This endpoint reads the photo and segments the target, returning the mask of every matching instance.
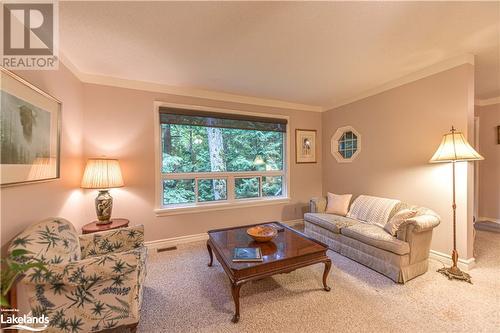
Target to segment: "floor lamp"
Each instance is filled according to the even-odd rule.
[[[470,275],[460,270],[457,265],[458,257],[458,253],[456,247],[456,212],[455,189],[455,162],[482,160],[485,159],[473,149],[467,141],[461,132],[457,131],[452,127],[451,131],[444,135],[440,145],[430,161],[431,163],[446,162],[451,162],[452,166],[453,188],[452,187],[453,199],[452,207],[453,211],[453,249],[451,257],[453,263],[451,267],[443,267],[437,271],[445,275],[450,279],[457,279],[466,281],[471,283],[471,279]]]

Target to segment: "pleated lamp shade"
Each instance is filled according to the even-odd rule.
[[[83,177],[81,184],[81,188],[98,189],[103,189],[120,187],[124,186],[120,166],[118,160],[114,159],[89,159],[87,162]]]
[[[474,149],[467,141],[462,133],[452,128],[450,132],[444,135],[440,145],[435,153],[432,157],[430,161],[432,163],[444,162],[463,161],[483,160],[485,158],[478,154]]]

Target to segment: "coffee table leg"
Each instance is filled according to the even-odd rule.
[[[236,323],[239,321],[240,315],[240,308],[239,297],[241,285],[240,284],[232,283],[231,290],[235,306],[235,313],[232,319],[233,324],[234,323]]]
[[[328,286],[327,285],[327,279],[331,266],[331,260],[329,259],[328,258],[325,262],[325,266],[323,276],[323,283],[324,289],[325,291],[329,291],[332,289]]]
[[[207,247],[210,259],[210,260],[208,264],[209,267],[211,267],[213,263],[213,253],[209,242],[207,240]]]

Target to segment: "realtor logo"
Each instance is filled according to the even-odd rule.
[[[57,53],[57,10],[57,3],[44,1],[31,3],[21,2],[3,2],[2,6],[3,30],[3,51],[2,66],[11,69],[57,69],[58,62]]]

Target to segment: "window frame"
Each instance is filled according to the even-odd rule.
[[[290,202],[290,131],[289,116],[274,114],[258,113],[222,108],[216,108],[194,105],[189,105],[155,101],[154,104],[154,118],[155,174],[155,207],[154,211],[157,216],[164,216],[188,213],[217,210],[277,204],[284,204]],[[287,119],[286,132],[284,136],[283,163],[283,170],[264,171],[217,172],[173,173],[162,173],[162,161],[160,111],[160,107],[167,107],[201,111],[244,115],[262,117]],[[163,206],[163,181],[169,179],[195,179],[195,203],[174,204],[167,206]],[[219,178],[226,178],[227,199],[216,201],[202,201],[198,202],[198,197],[197,188],[199,179],[216,179]],[[259,177],[259,197],[237,199],[235,196],[235,178]],[[279,197],[266,197],[262,196],[262,177],[266,176],[281,176],[283,184],[283,194]]]
[[[331,149],[331,153],[338,163],[351,163],[357,158],[361,151],[362,146],[361,135],[356,129],[351,126],[345,126],[337,129],[331,138],[331,143],[330,141]],[[356,151],[353,151],[351,157],[347,158],[342,155],[339,148],[340,143],[344,134],[350,132],[357,137],[356,142]],[[351,140],[352,144],[354,141],[352,138]]]

